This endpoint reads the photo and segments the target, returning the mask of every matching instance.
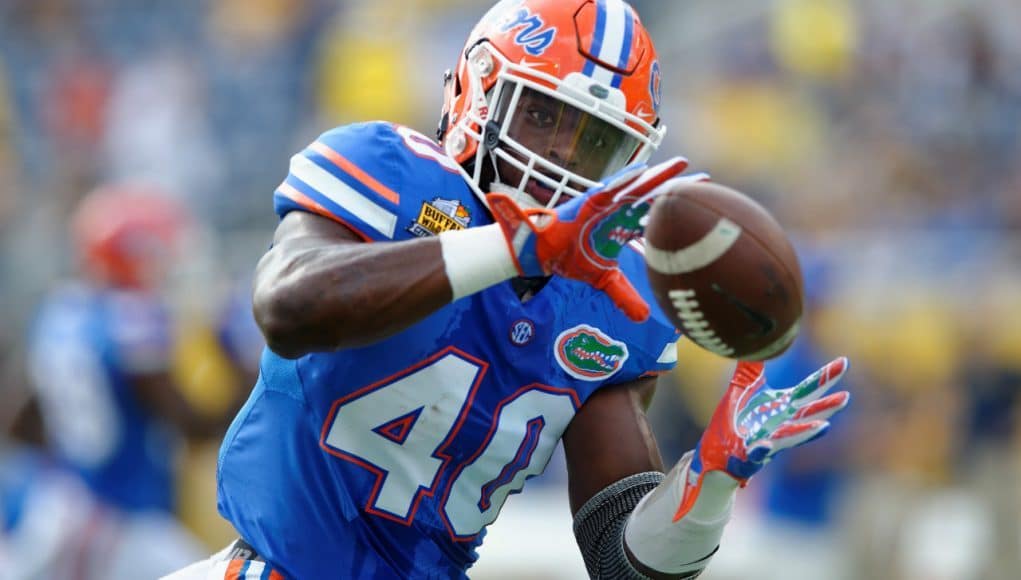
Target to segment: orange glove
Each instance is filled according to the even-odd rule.
[[[782,389],[771,388],[766,382],[763,362],[739,362],[729,386],[697,445],[689,467],[682,499],[673,520],[677,522],[690,510],[698,496],[705,474],[711,471],[723,471],[742,486],[774,456],[781,451],[804,444],[823,435],[829,428],[829,417],[846,407],[851,396],[846,390],[824,396],[844,375],[849,365],[847,358],[841,357],[830,362],[793,387]]]
[[[643,322],[649,315],[649,307],[618,267],[617,257],[628,242],[641,236],[644,230],[643,219],[656,196],[669,190],[669,182],[687,168],[688,164],[684,158],[676,157],[652,167],[641,164],[629,166],[608,179],[607,183],[552,209],[524,209],[505,194],[489,193],[486,198],[495,220],[501,227],[519,272],[523,276],[541,276],[554,274],[584,282],[606,293],[630,319]]]

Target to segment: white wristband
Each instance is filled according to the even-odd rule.
[[[691,456],[689,452],[655,489],[643,498],[630,515],[624,533],[624,541],[631,554],[645,566],[664,573],[677,574],[704,568],[719,544],[724,528],[730,517],[737,482],[723,472],[710,472],[706,474],[701,491],[694,507],[679,522],[673,523],[673,515],[680,504]]]
[[[518,275],[517,270],[504,234],[497,223],[484,226],[443,232],[439,235],[446,272],[452,291],[454,300],[470,295],[503,281]]]

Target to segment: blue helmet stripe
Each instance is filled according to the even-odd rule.
[[[600,52],[602,48],[603,39],[605,35],[606,21],[606,9],[605,0],[597,0],[596,5],[597,9],[594,38],[589,51],[592,57],[599,58]],[[584,74],[591,77],[595,71],[595,64],[592,60],[588,60],[583,70]]]
[[[626,69],[630,55],[634,31],[634,18],[630,8],[626,9],[624,38],[621,53],[617,65],[618,69]],[[615,74],[612,83],[613,88],[619,88],[623,78],[622,75]]]

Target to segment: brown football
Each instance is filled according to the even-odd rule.
[[[645,234],[646,241],[645,256],[649,278],[659,306],[688,338],[705,349],[728,358],[744,360],[762,360],[774,357],[785,351],[797,334],[803,306],[803,281],[796,253],[782,227],[766,209],[742,193],[715,183],[698,182],[685,185],[656,199],[649,213]]]

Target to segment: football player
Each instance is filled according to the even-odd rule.
[[[792,389],[771,389],[759,364],[740,364],[699,446],[666,475],[643,413],[658,375],[674,367],[679,334],[661,313],[646,306],[651,298],[638,239],[651,199],[696,176],[680,176],[687,163],[678,157],[651,167],[644,163],[664,138],[659,116],[661,67],[651,40],[632,8],[620,0],[507,0],[491,9],[471,33],[455,71],[447,75],[438,143],[406,127],[378,121],[331,129],[291,158],[290,171],[275,193],[274,204],[281,221],[254,278],[254,312],[267,341],[257,385],[223,441],[218,469],[219,508],[242,538],[208,560],[180,572],[175,578],[463,578],[506,498],[543,470],[558,440],[565,444],[576,536],[593,578],[687,578],[699,574],[716,550],[736,490],[775,453],[822,434],[829,416],[848,402],[846,393],[822,396],[841,376],[847,363],[839,358]]]
[[[201,547],[174,518],[174,464],[180,436],[207,437],[222,435],[227,418],[208,417],[192,407],[172,379],[172,317],[162,287],[169,270],[180,256],[181,242],[189,222],[185,209],[162,192],[143,185],[126,183],[103,186],[83,197],[70,223],[74,253],[80,264],[81,276],[57,286],[41,303],[28,343],[28,374],[43,421],[47,442],[60,464],[76,477],[94,500],[88,505],[78,501],[74,520],[84,523],[71,534],[78,538],[73,550],[57,550],[63,561],[53,564],[70,570],[68,578],[150,578],[165,574],[201,556]],[[38,517],[54,519],[56,513],[38,513]],[[46,577],[66,577],[53,571]]]

